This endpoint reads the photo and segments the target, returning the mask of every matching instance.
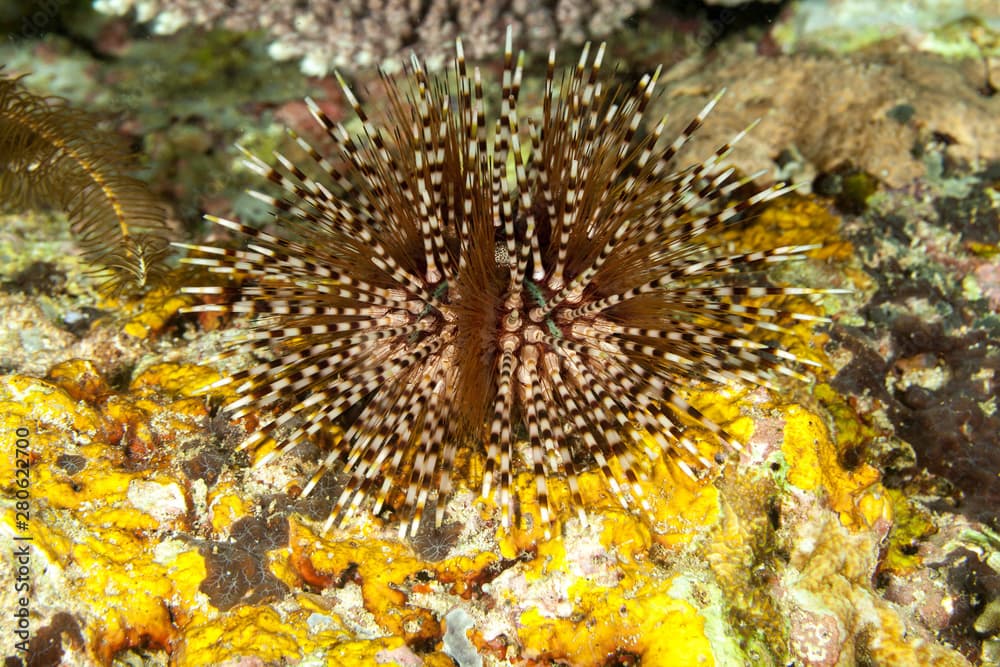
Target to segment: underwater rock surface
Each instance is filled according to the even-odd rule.
[[[637,61],[677,59],[659,103],[676,120],[724,85],[728,91],[690,149],[704,155],[760,115],[762,122],[740,145],[734,160],[747,174],[762,168],[804,184],[801,192],[776,201],[738,241],[751,247],[823,242],[819,260],[773,275],[774,282],[848,286],[856,293],[823,303],[833,323],[810,334],[811,352],[825,364],[815,384],[780,392],[691,386],[687,399],[747,444],[744,453],[697,482],[661,463],[643,485],[653,518],[626,512],[593,470],[580,475],[589,526],[565,512],[558,535],[544,540],[539,523],[503,532],[496,504],[461,486],[448,502],[445,525],[401,541],[391,516],[367,517],[320,535],[320,528],[339,489],[333,479],[302,500],[293,486],[323,443],[311,444],[259,469],[234,448],[261,414],[230,421],[217,410],[225,395],[198,396],[197,388],[250,360],[209,363],[230,321],[178,314],[193,301],[168,289],[119,299],[102,298],[79,259],[63,216],[38,212],[6,213],[0,221],[0,532],[4,549],[30,533],[30,647],[2,644],[7,665],[466,665],[722,665],[990,665],[1000,661],[1000,443],[996,401],[1000,350],[999,96],[980,92],[982,63],[900,50],[776,55],[766,27],[758,25],[720,37],[722,48],[679,53],[699,41],[634,44]],[[4,44],[3,62],[74,81],[80,101],[132,110],[116,126],[151,158],[145,173],[175,212],[177,230],[202,239],[199,211],[267,217],[239,192],[252,178],[235,161],[234,139],[263,154],[284,142],[277,118],[300,129],[302,95],[313,94],[335,120],[350,111],[330,80],[304,80],[289,69],[267,77],[272,64],[251,36],[189,33],[147,41],[126,22],[99,19],[88,39],[111,62],[97,62],[57,30]],[[30,465],[30,523],[18,525],[18,441]],[[0,572],[0,610],[17,610],[19,573],[5,562]],[[186,77],[197,79],[198,107],[142,86],[143,77],[180,92]],[[710,23],[652,13],[676,35],[713,33]],[[385,94],[374,77],[355,86],[376,104]],[[569,507],[565,488],[553,489],[555,507]],[[249,74],[234,93],[233,72]],[[516,480],[530,498],[532,479]]]

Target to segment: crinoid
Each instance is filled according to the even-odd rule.
[[[7,208],[53,207],[63,209],[78,240],[84,257],[101,279],[101,289],[110,294],[136,291],[162,282],[167,272],[166,259],[170,229],[165,220],[167,211],[145,183],[128,175],[133,162],[126,148],[115,134],[98,129],[98,117],[73,107],[61,98],[44,97],[31,92],[23,86],[22,77],[6,75],[0,65],[0,210]]]
[[[554,520],[548,486],[562,477],[584,522],[578,474],[585,468],[599,468],[625,507],[647,507],[639,482],[651,456],[669,456],[688,474],[708,464],[685,431],[694,422],[733,448],[739,444],[684,399],[679,388],[704,381],[768,385],[776,372],[799,377],[803,360],[759,339],[762,331],[783,331],[780,322],[819,319],[759,304],[763,300],[824,291],[764,284],[759,272],[772,263],[802,259],[813,246],[802,245],[739,253],[725,252],[716,234],[789,189],[780,184],[737,199],[750,185],[723,162],[732,147],[725,144],[703,162],[674,171],[671,160],[717,102],[714,98],[673,142],[661,141],[663,120],[643,134],[639,129],[659,74],[645,75],[633,88],[607,85],[600,73],[605,48],[584,49],[576,66],[559,75],[551,52],[538,122],[528,121],[519,104],[523,53],[515,57],[507,32],[498,120],[488,126],[480,69],[467,67],[460,40],[452,72],[432,78],[415,57],[405,80],[385,79],[389,100],[383,116],[371,119],[345,83],[344,92],[364,128],[354,137],[309,100],[309,107],[333,145],[328,157],[296,137],[305,155],[298,163],[278,153],[273,167],[248,153],[246,164],[285,191],[280,198],[254,192],[277,211],[278,230],[270,233],[219,218],[211,220],[248,238],[245,250],[193,245],[189,262],[232,277],[234,284],[186,288],[217,301],[191,310],[247,314],[249,327],[228,354],[250,352],[263,360],[215,384],[232,384],[239,396],[226,407],[232,416],[261,413],[260,427],[241,444],[244,449],[277,442],[258,464],[324,432],[334,441],[302,493],[308,493],[328,470],[339,471],[346,483],[325,527],[373,503],[376,514],[389,505],[402,515],[401,533],[416,534],[424,511],[434,503],[437,526],[441,523],[460,446],[477,447],[483,462],[482,495],[497,491],[505,528],[517,513],[515,474],[531,472],[538,515],[547,530]]]

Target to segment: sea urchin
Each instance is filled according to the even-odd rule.
[[[247,153],[248,166],[285,190],[281,199],[253,192],[276,210],[279,228],[273,234],[220,218],[211,220],[248,238],[245,250],[196,245],[187,261],[236,278],[232,285],[185,288],[216,301],[190,310],[247,314],[250,324],[229,353],[249,351],[264,360],[215,384],[233,384],[239,397],[225,408],[234,416],[263,412],[259,428],[242,443],[243,449],[278,442],[258,464],[324,433],[333,443],[302,492],[307,494],[327,471],[339,471],[345,484],[326,525],[348,518],[373,498],[375,514],[389,503],[402,514],[401,533],[416,533],[425,509],[436,503],[436,523],[441,523],[460,446],[482,447],[484,497],[497,490],[505,528],[516,515],[514,474],[526,469],[533,474],[538,515],[547,530],[553,519],[548,486],[556,475],[563,478],[584,522],[578,472],[596,466],[626,507],[647,507],[639,482],[650,456],[670,456],[687,474],[709,463],[684,433],[695,422],[734,448],[739,444],[682,398],[677,389],[700,381],[766,385],[775,372],[797,376],[802,360],[755,335],[781,329],[777,321],[812,317],[747,302],[824,291],[747,282],[770,263],[801,259],[813,246],[791,246],[745,253],[724,252],[716,233],[742,220],[751,209],[786,192],[780,185],[735,197],[751,186],[724,163],[733,141],[702,162],[677,171],[669,168],[676,152],[701,124],[719,97],[715,97],[672,143],[661,142],[664,120],[644,134],[640,126],[660,72],[642,77],[635,87],[609,86],[600,75],[605,46],[584,49],[576,66],[558,75],[550,52],[538,123],[526,119],[519,106],[523,53],[515,59],[508,30],[498,120],[488,128],[480,69],[468,69],[459,40],[452,72],[432,77],[415,56],[405,82],[384,77],[389,99],[380,125],[369,117],[345,83],[344,92],[364,128],[355,137],[308,101],[333,147],[327,157],[296,136],[305,156],[298,164],[278,153],[273,167]]]

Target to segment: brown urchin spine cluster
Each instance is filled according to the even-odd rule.
[[[703,162],[675,171],[672,158],[714,106],[717,96],[671,143],[661,142],[664,121],[641,135],[640,125],[660,72],[644,76],[632,90],[607,86],[600,73],[605,48],[584,49],[576,66],[559,75],[551,52],[538,124],[525,119],[519,107],[523,54],[515,59],[508,30],[498,120],[488,127],[480,70],[467,68],[460,40],[452,73],[432,78],[415,57],[404,86],[386,77],[389,99],[382,126],[370,119],[346,84],[343,89],[364,129],[355,137],[309,101],[333,148],[326,156],[298,137],[307,159],[297,163],[279,154],[273,167],[249,154],[247,164],[286,191],[281,199],[254,192],[278,212],[279,232],[266,233],[229,220],[212,220],[247,237],[246,250],[186,245],[199,255],[187,260],[239,279],[233,286],[190,287],[185,291],[223,301],[191,310],[247,314],[250,327],[233,351],[257,353],[264,360],[215,384],[234,384],[240,397],[226,407],[234,417],[260,411],[263,420],[241,447],[255,449],[273,437],[279,443],[259,464],[325,431],[335,442],[302,492],[307,494],[327,471],[338,470],[347,480],[326,525],[348,518],[373,498],[375,514],[391,501],[404,517],[400,533],[416,533],[426,507],[434,501],[440,526],[459,446],[485,447],[482,494],[497,490],[505,528],[516,514],[514,474],[531,470],[540,517],[547,530],[553,520],[548,488],[552,475],[562,475],[584,522],[578,475],[583,467],[598,467],[625,507],[648,507],[638,482],[650,457],[669,455],[686,472],[708,464],[685,433],[685,424],[697,423],[734,448],[739,444],[682,398],[678,388],[704,381],[767,385],[774,372],[797,376],[801,358],[757,340],[759,331],[781,331],[778,321],[819,319],[745,301],[824,291],[746,283],[745,277],[772,263],[800,259],[815,246],[792,246],[735,254],[722,251],[716,233],[740,221],[749,210],[786,192],[780,184],[730,202],[749,179],[736,179],[724,160],[732,148],[728,143]]]

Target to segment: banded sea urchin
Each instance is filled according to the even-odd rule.
[[[505,528],[516,514],[513,476],[524,467],[533,473],[539,516],[547,530],[553,519],[549,496],[550,475],[562,475],[584,522],[578,472],[585,465],[597,466],[625,507],[648,507],[639,484],[648,456],[670,455],[687,474],[709,464],[685,433],[685,424],[698,423],[732,448],[740,445],[681,397],[678,387],[703,381],[768,385],[774,372],[797,376],[804,360],[759,339],[758,332],[782,330],[778,321],[820,319],[746,301],[827,291],[746,282],[770,263],[801,259],[814,245],[787,246],[747,253],[725,253],[715,233],[744,219],[749,210],[788,191],[780,184],[737,200],[733,195],[749,184],[723,162],[740,135],[702,162],[674,171],[670,162],[719,99],[713,99],[673,142],[661,142],[663,119],[645,135],[639,129],[660,72],[644,76],[633,89],[607,85],[600,73],[605,49],[585,47],[575,67],[557,75],[554,51],[549,57],[539,123],[527,121],[519,106],[523,53],[515,59],[508,30],[498,120],[488,129],[480,69],[468,69],[459,40],[452,72],[432,78],[415,57],[404,86],[384,75],[389,101],[381,125],[371,120],[347,85],[340,82],[364,129],[355,137],[308,101],[334,149],[328,158],[296,136],[307,158],[297,163],[278,153],[273,167],[247,152],[247,165],[286,191],[281,198],[253,192],[277,211],[279,231],[268,233],[220,218],[211,220],[248,238],[246,250],[194,245],[188,262],[239,279],[231,286],[188,287],[187,293],[209,295],[219,302],[190,309],[251,315],[247,332],[228,353],[250,352],[266,359],[213,385],[234,384],[239,397],[225,408],[235,417],[262,410],[266,416],[240,447],[254,449],[273,438],[278,443],[258,464],[326,431],[335,441],[302,492],[309,493],[328,470],[342,472],[345,484],[325,526],[348,518],[373,498],[375,514],[391,499],[405,517],[400,532],[416,534],[425,509],[436,499],[436,523],[441,524],[459,445],[484,446],[483,496],[497,490]]]

